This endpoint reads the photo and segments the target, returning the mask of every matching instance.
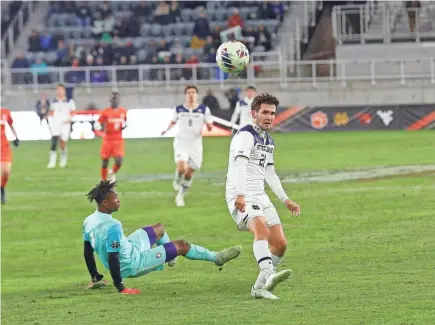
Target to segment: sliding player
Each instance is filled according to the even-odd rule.
[[[274,142],[266,131],[271,128],[279,102],[277,98],[268,94],[260,94],[254,98],[252,105],[253,123],[241,128],[231,141],[229,163],[226,186],[226,201],[231,214],[239,230],[249,230],[254,236],[253,251],[261,272],[251,290],[251,295],[256,298],[280,299],[271,293],[277,284],[287,279],[291,274],[291,270],[275,271],[276,267],[280,264],[285,252],[287,243],[279,217],[264,188],[265,179],[273,191],[293,214],[300,215],[300,209],[298,205],[288,198],[274,169]]]
[[[13,125],[13,120],[11,114],[9,110],[4,108],[0,108],[0,120],[1,126],[0,130],[1,134],[1,155],[0,159],[1,163],[1,204],[6,204],[6,197],[5,188],[8,182],[11,173],[12,165],[12,151],[7,138],[6,133],[6,125],[9,125],[14,136],[15,136],[15,140],[13,142],[17,148],[19,144],[19,140],[16,131]]]
[[[115,91],[111,93],[110,103],[111,107],[104,109],[101,113],[95,128],[103,130],[103,140],[101,150],[102,167],[101,168],[101,179],[106,181],[108,177],[113,181],[115,181],[115,175],[121,167],[125,153],[124,146],[124,140],[122,136],[122,132],[127,126],[127,110],[119,105],[120,100],[118,92]],[[108,171],[109,159],[113,156],[115,163],[112,168]]]
[[[61,156],[59,166],[62,168],[66,167],[67,161],[67,144],[71,131],[72,114],[76,109],[76,107],[73,99],[68,99],[66,95],[66,90],[64,85],[58,83],[57,90],[57,97],[50,105],[51,114],[50,128],[52,137],[51,142],[51,148],[49,158],[48,168],[55,168],[57,161],[57,146],[60,142]]]
[[[185,89],[185,96],[186,100],[184,105],[175,106],[172,120],[167,129],[162,131],[161,135],[167,133],[175,124],[179,123],[179,127],[178,132],[174,140],[174,155],[177,166],[175,174],[175,178],[173,183],[174,189],[179,192],[176,197],[176,206],[185,206],[184,197],[185,194],[191,186],[192,182],[192,177],[195,171],[201,167],[203,156],[203,148],[201,132],[205,123],[209,132],[212,128],[212,121],[210,109],[206,106],[198,103],[198,88],[189,84]]]
[[[252,122],[251,107],[252,102],[256,94],[256,88],[253,86],[248,86],[245,90],[245,96],[243,100],[239,100],[236,104],[234,112],[231,118],[231,123],[234,131],[234,126],[238,118],[240,118],[239,122],[239,126],[242,127]]]
[[[181,255],[192,260],[200,260],[214,262],[217,266],[221,266],[240,255],[241,246],[236,246],[217,252],[180,240],[171,241],[162,224],[157,224],[138,229],[127,237],[124,235],[121,223],[112,217],[112,213],[118,211],[120,206],[120,201],[115,190],[116,182],[102,181],[88,193],[88,200],[97,202],[97,211],[86,218],[83,224],[84,248],[85,261],[92,280],[88,288],[97,288],[108,285],[103,279],[103,275],[97,271],[94,255],[94,250],[104,266],[110,271],[114,285],[121,294],[139,294],[141,290],[126,288],[123,282],[123,278],[138,277],[163,268],[163,264],[171,262],[172,267],[175,263],[175,258]]]

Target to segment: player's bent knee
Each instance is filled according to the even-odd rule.
[[[177,249],[178,255],[185,255],[189,252],[190,248],[190,244],[187,241],[183,240],[175,240],[177,241],[173,241],[173,242]]]
[[[188,167],[186,172],[185,173],[185,178],[189,178],[190,179],[193,175],[195,170],[189,167]]]
[[[274,249],[274,250],[279,252],[283,254],[284,253],[285,253],[287,246],[287,241],[285,238],[281,238],[277,240],[273,240],[270,244]]]
[[[119,167],[121,166],[123,162],[123,158],[121,157],[116,157],[115,160],[115,164],[119,166]]]
[[[163,224],[159,223],[156,224],[151,226],[154,230],[158,238],[162,237],[165,231],[164,228]]]

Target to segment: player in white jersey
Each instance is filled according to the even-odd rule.
[[[243,100],[239,100],[236,105],[234,112],[231,118],[231,124],[234,126],[237,120],[240,118],[239,122],[239,126],[242,127],[252,122],[251,107],[252,102],[256,94],[256,88],[253,86],[248,86],[245,90],[245,96]]]
[[[203,158],[202,131],[204,123],[209,131],[212,129],[212,118],[210,110],[207,106],[198,103],[198,90],[196,86],[188,85],[185,89],[185,104],[174,107],[172,120],[166,130],[162,131],[162,135],[168,132],[175,124],[179,124],[178,132],[174,140],[174,157],[177,167],[175,173],[175,178],[173,184],[175,190],[178,191],[175,201],[177,206],[185,206],[184,195],[192,185],[192,177],[195,170],[201,167]]]
[[[57,145],[60,141],[61,157],[59,164],[61,168],[65,167],[67,163],[67,143],[69,139],[71,128],[72,115],[76,108],[74,101],[67,98],[65,86],[60,83],[57,87],[57,96],[50,106],[50,126],[52,138],[51,141],[51,151],[50,149],[48,168],[55,168],[57,159]]]
[[[268,94],[260,94],[254,98],[252,105],[252,122],[239,130],[231,142],[226,187],[226,201],[230,212],[239,230],[249,230],[254,236],[253,251],[261,272],[251,290],[251,295],[256,298],[280,299],[271,293],[277,284],[289,278],[291,274],[291,270],[276,271],[276,267],[280,264],[285,252],[287,243],[279,217],[276,210],[265,191],[264,186],[265,180],[272,190],[292,213],[296,215],[300,215],[300,209],[298,205],[288,198],[275,171],[274,164],[274,140],[265,132],[271,128],[279,102],[277,98]]]

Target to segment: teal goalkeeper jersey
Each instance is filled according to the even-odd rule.
[[[85,219],[83,225],[83,237],[86,242],[88,240],[104,266],[109,270],[108,253],[113,252],[118,252],[120,263],[122,276],[129,274],[133,265],[135,265],[140,257],[138,250],[124,235],[121,223],[110,215],[97,211],[96,211]]]

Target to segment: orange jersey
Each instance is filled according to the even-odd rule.
[[[99,124],[104,124],[104,133],[105,131],[104,139],[106,140],[113,141],[122,140],[122,128],[126,121],[127,117],[127,111],[124,107],[120,107],[115,109],[111,108],[106,108],[102,111],[98,120]]]
[[[7,123],[10,127],[13,123],[13,120],[11,116],[11,114],[9,110],[4,108],[0,108],[0,113],[1,133],[1,143],[2,147],[9,144],[6,134],[6,125]]]

